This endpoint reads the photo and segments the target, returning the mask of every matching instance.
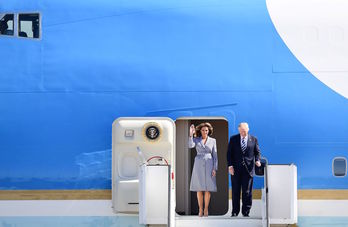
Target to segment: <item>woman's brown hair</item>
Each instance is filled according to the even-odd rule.
[[[196,130],[195,133],[197,137],[201,137],[201,132],[200,132],[203,127],[207,127],[209,131],[208,136],[211,136],[213,133],[213,128],[211,124],[207,122],[203,123],[202,123],[197,126],[195,130]]]

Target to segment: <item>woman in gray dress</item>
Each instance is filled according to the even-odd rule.
[[[190,128],[189,149],[195,147],[197,152],[194,162],[190,186],[190,191],[196,191],[199,209],[199,216],[208,216],[208,209],[210,201],[211,193],[209,192],[217,192],[216,179],[216,173],[218,165],[217,153],[216,140],[210,137],[213,132],[213,128],[210,123],[202,123],[196,127],[192,124]],[[204,198],[204,211],[203,208],[203,196]],[[196,137],[192,136],[196,133]]]

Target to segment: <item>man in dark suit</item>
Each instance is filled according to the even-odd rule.
[[[260,158],[261,156],[257,138],[249,134],[249,127],[247,123],[243,122],[238,126],[239,134],[235,135],[230,138],[227,155],[228,164],[229,168],[229,173],[231,174],[232,188],[232,205],[233,207],[231,216],[238,216],[240,209],[240,193],[242,188],[242,215],[248,217],[252,204],[252,197],[253,177],[255,169],[254,165],[261,167]]]

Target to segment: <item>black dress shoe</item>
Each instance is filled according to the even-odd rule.
[[[244,217],[250,217],[249,214],[243,214]]]
[[[233,213],[232,212],[231,217],[235,217],[239,215],[235,213]]]

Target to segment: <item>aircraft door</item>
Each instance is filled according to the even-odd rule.
[[[148,215],[151,211],[151,208],[156,206],[149,206],[149,198],[157,199],[158,195],[153,195],[156,191],[153,184],[159,184],[157,188],[162,188],[169,193],[162,193],[168,196],[167,205],[168,208],[168,202],[174,206],[175,202],[175,193],[170,192],[174,189],[174,166],[173,166],[175,155],[174,151],[175,147],[175,123],[169,118],[158,117],[156,118],[143,117],[145,118],[119,118],[114,121],[112,128],[112,202],[113,208],[116,213],[134,213],[139,212],[139,203],[142,204],[139,197],[139,193],[150,193],[145,196]],[[157,180],[156,176],[154,180],[151,177],[156,175],[157,169],[167,169],[168,177],[167,184],[162,187],[161,182]],[[174,217],[174,208],[171,208],[167,218]],[[163,170],[157,176],[163,177]],[[144,185],[139,186],[139,176],[140,180]],[[142,178],[143,171],[146,174]],[[153,214],[159,213],[154,210]],[[147,174],[153,171],[154,174]],[[147,179],[142,181],[141,179]]]
[[[217,143],[218,163],[218,169],[216,178],[217,188],[217,192],[211,192],[211,199],[209,207],[209,215],[225,215],[228,211],[229,191],[229,187],[228,185],[229,181],[227,165],[228,132],[228,123],[226,119],[222,117],[189,117],[185,118],[178,118],[175,123],[176,125],[176,193],[176,212],[181,215],[198,215],[198,206],[196,192],[190,192],[190,184],[192,171],[196,154],[195,148],[189,149],[188,144],[189,128],[191,124],[198,125],[204,122],[209,122],[213,127],[213,134],[211,137],[215,138]]]

